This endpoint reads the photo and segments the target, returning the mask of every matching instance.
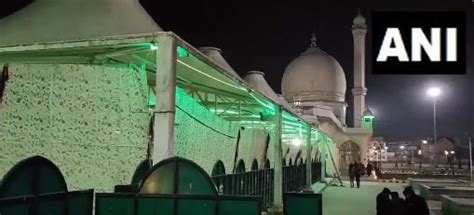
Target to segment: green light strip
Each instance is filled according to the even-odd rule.
[[[275,110],[273,106],[267,104],[259,99],[254,95],[252,94],[254,93],[250,92],[251,97],[255,100],[260,104],[265,107],[271,110],[271,112],[272,116],[275,112]]]

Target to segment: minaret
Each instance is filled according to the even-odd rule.
[[[367,93],[367,89],[365,86],[365,43],[367,28],[365,21],[365,19],[361,14],[359,9],[358,15],[354,18],[352,28],[354,47],[354,86],[352,91],[354,98],[354,127],[362,127],[362,119],[364,111],[366,110],[365,97]]]

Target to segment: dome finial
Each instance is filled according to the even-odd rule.
[[[360,8],[359,8],[356,16],[353,21],[353,24],[356,25],[365,25],[365,19],[361,12]]]
[[[310,40],[311,42],[310,47],[317,47],[317,39],[315,33],[313,32]]]

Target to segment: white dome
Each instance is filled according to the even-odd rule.
[[[316,101],[339,102],[345,102],[346,84],[346,80],[344,72],[338,61],[328,54],[320,49],[316,44],[316,39],[313,34],[311,46],[303,53],[288,65],[284,73],[281,85],[284,97],[290,102],[299,99],[302,101]]]

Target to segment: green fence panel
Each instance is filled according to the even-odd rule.
[[[160,198],[146,197],[142,197],[138,199],[138,204],[137,208],[138,210],[138,214],[136,215],[173,215],[175,210],[174,203],[174,199],[170,198]]]
[[[178,205],[177,209],[178,207],[177,215],[191,215],[195,214],[204,215],[216,215],[216,200],[196,199],[180,199],[177,201]]]
[[[134,215],[135,198],[132,196],[123,196],[115,195],[115,196],[103,194],[97,194],[96,197],[96,215]]]
[[[39,197],[37,197],[38,201],[38,204],[36,209],[37,215],[64,215],[66,212],[66,202],[65,197],[61,195],[56,194],[54,195],[47,195]]]
[[[0,199],[0,214],[3,215],[29,215],[31,208],[33,196],[25,196],[24,198],[6,199]]]
[[[284,214],[287,215],[322,215],[322,194],[306,193],[284,193]]]
[[[237,199],[219,200],[218,213],[218,215],[259,215],[260,213],[260,204],[258,200],[252,199],[248,200],[241,198],[243,199],[239,199],[235,198]]]
[[[72,192],[68,194],[68,215],[92,215],[94,196],[94,190],[85,190],[87,191],[82,191]]]

